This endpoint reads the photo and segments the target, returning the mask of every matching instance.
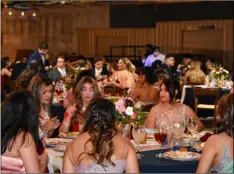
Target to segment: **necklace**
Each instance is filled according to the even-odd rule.
[[[86,109],[83,105],[82,110],[83,111],[87,110]]]

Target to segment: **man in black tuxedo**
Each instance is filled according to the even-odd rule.
[[[91,75],[95,77],[96,79],[100,77],[101,76],[107,75],[106,76],[109,74],[109,73],[106,67],[107,66],[103,66],[104,62],[103,63],[103,58],[98,57],[94,59],[94,67],[91,71]]]
[[[48,72],[48,77],[53,81],[51,82],[56,83],[58,81],[60,81],[61,77],[67,77],[71,74],[70,70],[66,67],[66,60],[64,56],[60,55],[57,58],[57,67],[54,69]]]
[[[39,49],[37,51],[33,52],[31,56],[30,56],[28,61],[28,65],[29,67],[29,63],[34,60],[38,61],[39,63],[40,61],[41,67],[41,73],[46,74],[49,70],[50,68],[48,58],[47,51],[48,53],[48,44],[45,42],[41,42],[39,46]]]

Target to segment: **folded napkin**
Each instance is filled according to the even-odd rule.
[[[207,132],[207,133],[204,134],[200,139],[201,142],[206,142],[208,139],[212,134]]]

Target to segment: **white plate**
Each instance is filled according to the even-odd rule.
[[[68,144],[73,140],[61,138],[46,138],[46,140],[45,138],[46,146],[51,147],[53,147],[59,144],[64,144],[67,145]]]
[[[167,159],[175,160],[184,161],[188,161],[199,160],[201,156],[201,154],[194,152],[182,152],[176,151],[178,152],[174,151],[169,151],[164,153],[163,152],[163,157]],[[176,155],[173,155],[174,154]]]

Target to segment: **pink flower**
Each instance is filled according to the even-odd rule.
[[[115,104],[115,107],[117,111],[121,114],[124,112],[125,112],[126,108],[125,105],[125,101],[123,99],[119,99]]]

